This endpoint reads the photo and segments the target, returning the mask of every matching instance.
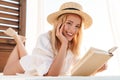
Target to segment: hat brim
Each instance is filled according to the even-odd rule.
[[[58,16],[59,16],[66,13],[71,13],[76,14],[80,16],[81,16],[82,20],[83,20],[84,28],[85,29],[89,28],[91,26],[92,22],[92,18],[86,13],[82,11],[74,10],[64,10],[60,11],[53,13],[49,15],[48,14],[47,21],[51,24],[55,24],[53,23],[57,20]]]

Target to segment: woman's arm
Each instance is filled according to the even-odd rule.
[[[60,49],[57,54],[49,70],[47,74],[47,76],[58,76],[60,74],[62,67],[64,63],[65,58],[67,53],[68,41],[64,35],[62,33],[64,25],[60,24],[58,24],[57,28],[56,35],[60,41],[61,42],[61,46]]]
[[[59,75],[61,70],[64,63],[64,62],[66,55],[67,46],[64,44],[63,44],[60,49],[53,62],[47,74],[47,76],[58,76]]]

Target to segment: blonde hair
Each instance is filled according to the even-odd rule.
[[[54,27],[52,31],[51,32],[51,42],[53,50],[55,55],[57,54],[61,46],[60,40],[57,38],[56,33],[56,29],[57,27],[56,26],[60,23],[58,22],[64,23],[65,23],[65,22],[67,19],[68,14],[64,14],[64,15],[59,16],[56,21],[53,25]],[[80,51],[80,47],[82,39],[82,25],[81,23],[79,31],[75,36],[71,42],[71,46],[70,44],[71,48],[70,46],[69,48],[75,56],[79,55],[80,53],[79,49]]]

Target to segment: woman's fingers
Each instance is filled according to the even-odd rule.
[[[60,34],[62,34],[63,28],[64,25],[62,23],[60,26]]]
[[[105,64],[97,71],[99,72],[103,71],[107,69],[107,64]]]
[[[56,35],[58,39],[59,39],[61,43],[68,43],[68,41],[64,35],[63,34],[63,29],[65,25],[60,23],[60,24],[57,25],[56,28],[57,26]]]
[[[57,26],[56,36],[59,36],[60,32],[62,32],[61,29],[62,24],[60,22]]]

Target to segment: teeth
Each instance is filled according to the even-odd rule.
[[[71,36],[73,34],[71,33],[66,33]]]

